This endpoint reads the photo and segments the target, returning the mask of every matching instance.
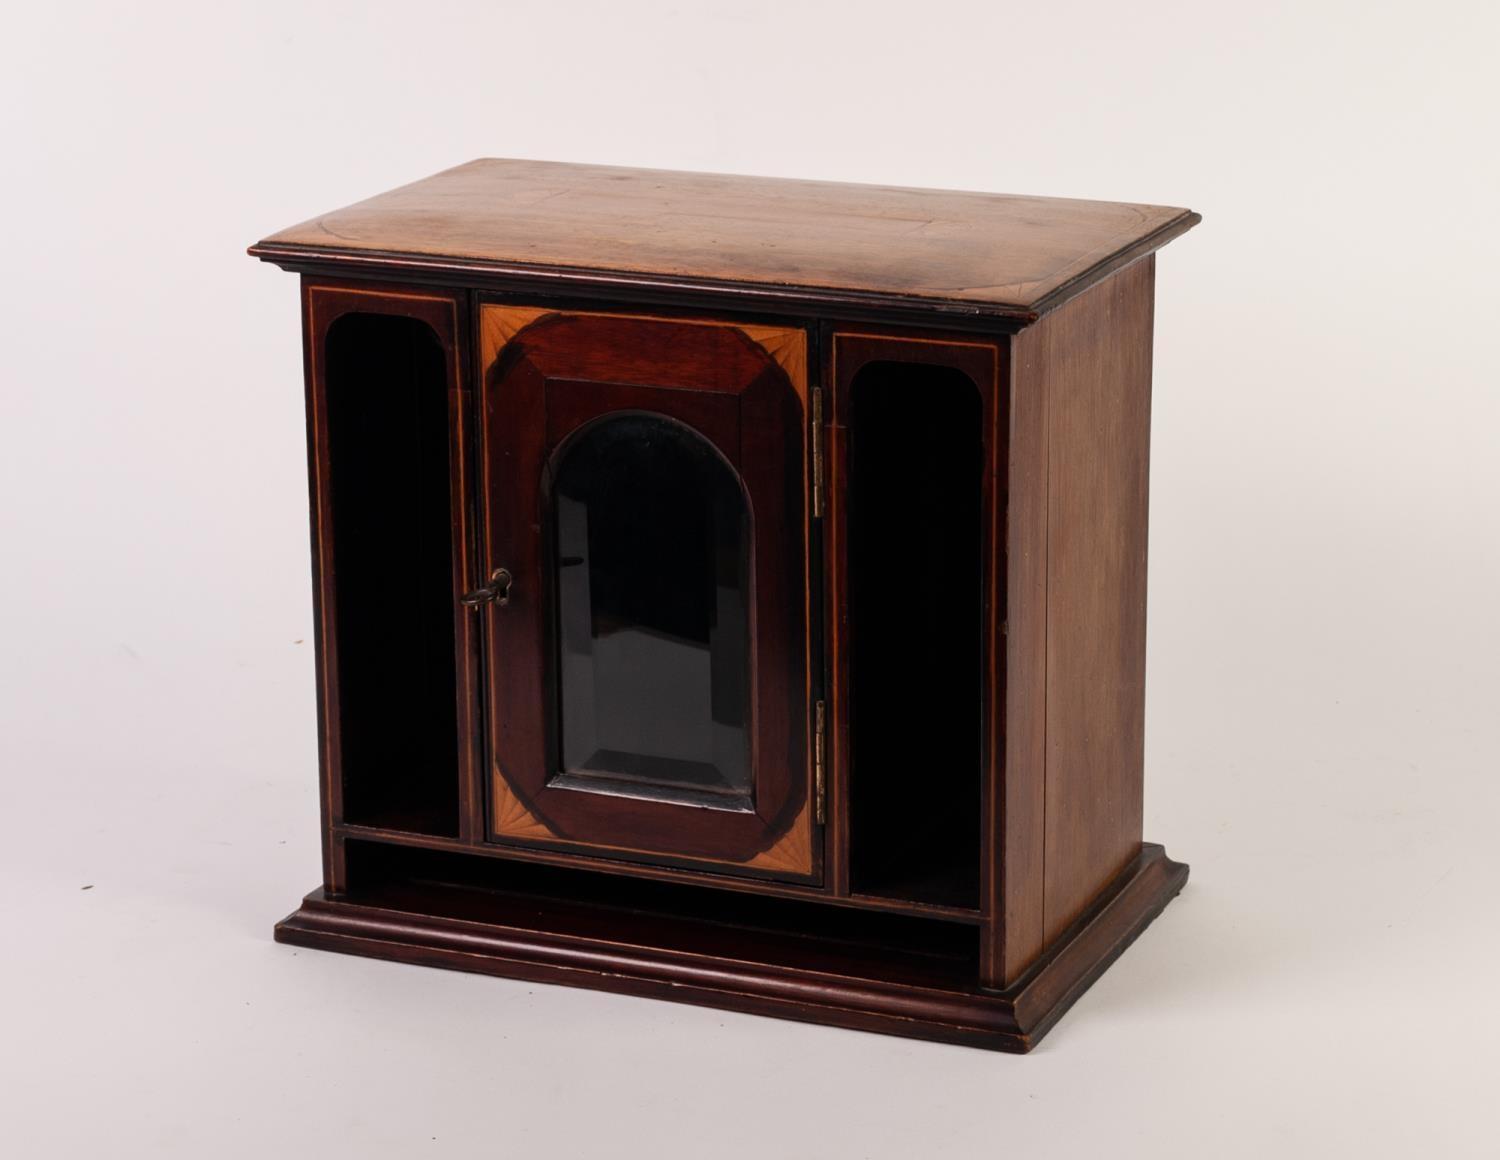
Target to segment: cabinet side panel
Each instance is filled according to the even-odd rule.
[[[1140,850],[1142,829],[1148,475],[1154,274],[1154,257],[1130,266],[1041,320],[1036,338],[1043,344],[1048,415],[1047,619],[1046,672],[1045,938],[1052,941]]]
[[[1044,948],[1045,747],[1047,587],[1047,345],[1038,326],[1025,331],[1012,340],[1008,408],[1008,473],[1004,514],[1005,633],[1000,642],[1004,656],[1003,761],[997,797],[998,818],[989,824],[999,836],[998,855],[989,864],[998,877],[999,916],[998,963],[984,981],[997,987],[1013,983]]]

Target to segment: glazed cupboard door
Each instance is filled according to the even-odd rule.
[[[468,602],[484,620],[490,839],[608,857],[809,881],[822,873],[812,781],[807,557],[808,494],[806,343],[803,331],[490,304],[479,313],[482,386],[479,470],[480,570]]]

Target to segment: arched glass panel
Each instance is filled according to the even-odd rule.
[[[575,436],[558,465],[552,489],[552,546],[556,601],[562,771],[551,784],[729,809],[753,809],[749,740],[749,648],[750,520],[745,499],[732,469],[702,437],[678,423],[658,415],[628,412],[597,422]]]

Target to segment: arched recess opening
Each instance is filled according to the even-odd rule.
[[[851,880],[854,892],[968,907],[978,906],[981,834],[983,635],[982,485],[983,481],[982,398],[972,378],[954,367],[876,360],[862,367],[852,380],[849,480],[849,603],[853,682],[850,697]]]
[[[443,348],[429,325],[410,317],[348,312],[330,323],[323,348],[333,585],[344,821],[455,836],[458,826],[453,554],[449,450],[448,378]]]

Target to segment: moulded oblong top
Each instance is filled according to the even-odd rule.
[[[1190,228],[1201,219],[1188,209],[1152,205],[482,158],[280,231],[251,247],[251,254],[285,265],[324,264],[458,272],[584,272],[683,287],[735,285],[853,298],[875,298],[1029,320]]]

